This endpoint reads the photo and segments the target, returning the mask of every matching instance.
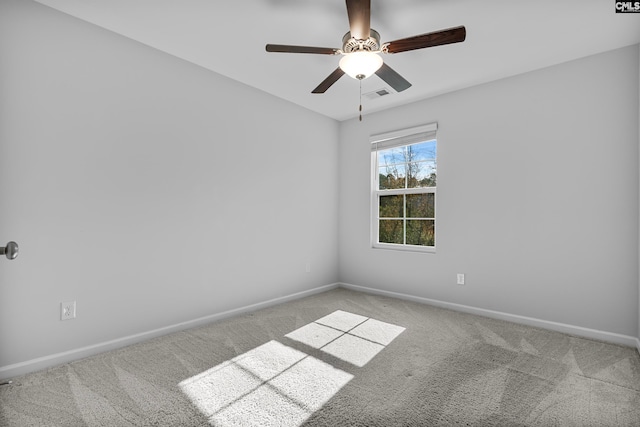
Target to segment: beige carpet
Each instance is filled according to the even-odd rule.
[[[251,313],[14,379],[13,385],[0,387],[0,425],[5,426],[280,426],[621,426],[640,426],[640,355],[632,349],[399,300],[339,289]]]

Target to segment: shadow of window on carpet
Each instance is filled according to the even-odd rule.
[[[303,352],[272,340],[256,348],[181,382],[179,387],[208,419],[211,425],[221,427],[249,425],[295,427],[299,426],[338,392],[354,376]],[[364,365],[402,332],[405,328],[355,314],[338,310],[285,336],[318,349],[360,367]]]

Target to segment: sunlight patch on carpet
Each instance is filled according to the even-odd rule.
[[[334,328],[344,332],[347,332],[368,319],[367,317],[347,312],[340,310],[334,312],[315,321],[316,323]]]
[[[319,349],[325,346],[345,333],[338,330],[315,323],[310,323],[284,336],[305,344],[314,348]]]
[[[363,367],[385,347],[381,345],[348,334],[344,334],[336,340],[323,347],[322,351],[348,362],[359,367]]]
[[[374,357],[404,331],[404,327],[395,325],[352,313],[338,310],[326,316],[302,327],[286,335],[289,338],[305,344],[359,367],[363,367]]]
[[[348,383],[354,376],[308,354],[273,340],[181,382],[179,386],[212,426],[223,427],[256,425],[265,426],[298,427]],[[286,335],[290,339],[300,342],[359,367],[363,367],[398,336],[405,328],[363,316],[338,310]]]
[[[267,343],[184,381],[179,384],[181,389],[208,419],[211,425],[221,427],[253,425],[293,427],[298,426],[323,405],[345,385],[351,380],[353,376],[311,356],[275,341],[271,341]]]

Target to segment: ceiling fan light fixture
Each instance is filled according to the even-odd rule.
[[[339,67],[348,75],[355,79],[361,80],[367,78],[376,72],[382,65],[383,61],[379,54],[364,50],[344,54],[339,63]]]

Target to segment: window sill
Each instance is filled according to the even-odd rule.
[[[400,251],[408,252],[429,253],[436,253],[436,248],[433,246],[414,246],[393,244],[377,243],[372,244],[372,249],[380,249]]]

